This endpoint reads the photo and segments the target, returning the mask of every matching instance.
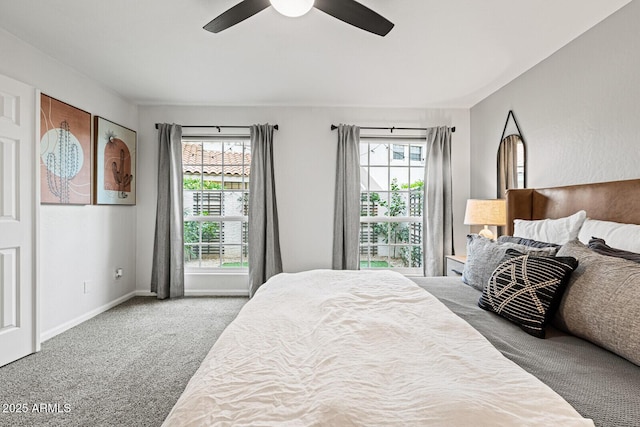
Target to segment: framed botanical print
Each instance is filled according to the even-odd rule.
[[[109,205],[136,205],[136,132],[100,117],[96,116],[94,125],[95,141],[95,190],[94,203]]]
[[[44,94],[41,94],[40,105],[40,201],[44,204],[91,204],[91,184],[92,180],[91,169],[91,114]]]

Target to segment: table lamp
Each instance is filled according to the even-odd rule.
[[[464,222],[465,225],[482,225],[485,227],[479,233],[479,235],[493,240],[494,236],[488,226],[506,226],[506,203],[504,199],[488,199],[486,200],[474,199],[467,200]]]

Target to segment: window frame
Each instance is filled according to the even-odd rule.
[[[201,157],[198,164],[189,166],[196,166],[200,168],[199,174],[191,175],[200,181],[200,188],[196,190],[184,190],[184,180],[187,175],[183,172],[183,191],[193,194],[200,194],[200,200],[204,200],[204,195],[220,192],[220,213],[216,215],[205,215],[200,205],[197,214],[186,214],[186,202],[184,207],[183,224],[189,222],[218,224],[218,231],[219,235],[217,244],[207,244],[202,239],[202,227],[198,227],[198,242],[183,242],[185,257],[185,274],[203,274],[214,275],[237,274],[248,275],[248,253],[249,249],[248,232],[248,203],[250,175],[248,177],[244,172],[246,167],[250,168],[250,164],[245,163],[247,152],[250,156],[250,134],[221,135],[195,134],[183,134],[181,143],[201,144]],[[221,163],[214,166],[220,166],[220,189],[208,190],[204,188],[205,177],[204,166],[213,166],[204,162],[205,149],[204,144],[208,142],[221,143],[221,153],[225,153],[225,144],[242,144],[242,171],[239,181],[241,188],[225,188],[225,156],[221,154]],[[219,256],[216,266],[203,266],[203,253],[198,251],[196,262],[197,266],[186,262],[186,251],[189,246],[195,246],[217,248]],[[239,194],[248,201],[240,201],[244,215],[224,215],[225,194]],[[240,223],[239,243],[226,243],[223,236],[224,224]],[[240,248],[240,266],[226,267],[222,266],[225,261],[223,253],[224,248]],[[183,203],[187,197],[183,194]],[[183,169],[185,164],[183,159]]]
[[[370,196],[374,193],[385,193],[387,197],[387,203],[390,203],[392,195],[392,169],[407,168],[407,184],[407,188],[397,192],[405,197],[405,208],[410,211],[412,194],[422,193],[424,199],[424,186],[419,190],[413,190],[411,185],[418,180],[423,181],[425,163],[424,159],[414,160],[405,155],[403,159],[395,159],[395,153],[400,151],[394,147],[400,145],[404,146],[404,153],[408,149],[410,153],[413,147],[419,147],[423,153],[426,148],[426,139],[421,136],[384,137],[361,135],[359,142],[360,152],[360,167],[361,173],[366,174],[366,187],[361,186],[360,198],[361,208],[359,242],[360,268],[364,270],[389,269],[410,276],[422,276],[424,259],[423,253],[423,210],[424,202],[421,203],[419,215],[413,215],[408,211],[403,215],[391,216],[378,214],[373,216],[374,211]],[[389,224],[387,231],[392,223],[408,223],[409,242],[391,243],[387,242],[371,241],[371,236],[375,236],[371,225],[365,228],[364,224]],[[390,249],[405,247],[410,247],[408,257],[410,267],[392,267]],[[386,189],[376,190],[372,188],[372,169],[386,169]],[[372,256],[381,247],[387,247],[386,266],[382,267],[371,267]],[[386,164],[372,163],[371,156],[379,147],[384,145],[388,146]],[[419,224],[420,243],[411,243],[412,235],[415,224]],[[420,266],[413,265],[413,247],[419,247],[420,259]],[[413,176],[412,169],[421,168],[419,176]],[[367,149],[362,149],[365,143]],[[362,162],[366,157],[366,164]],[[368,214],[363,216],[363,211]],[[365,231],[367,236],[362,236]]]

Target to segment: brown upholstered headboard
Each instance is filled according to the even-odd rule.
[[[625,223],[640,224],[640,179],[616,181],[538,189],[522,189],[508,190],[506,195],[507,215],[506,235],[513,235],[513,219],[535,220],[549,218],[559,218],[571,215],[580,210],[586,210],[588,218]]]

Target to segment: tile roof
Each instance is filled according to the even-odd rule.
[[[203,154],[202,144],[183,144],[182,158],[183,160],[183,173],[200,174],[201,163],[205,175],[221,175],[222,171],[222,164],[224,164],[225,175],[241,176],[243,172],[243,157],[244,159],[244,175],[249,177],[250,173],[251,155],[246,153],[228,152],[213,151],[205,150]]]

